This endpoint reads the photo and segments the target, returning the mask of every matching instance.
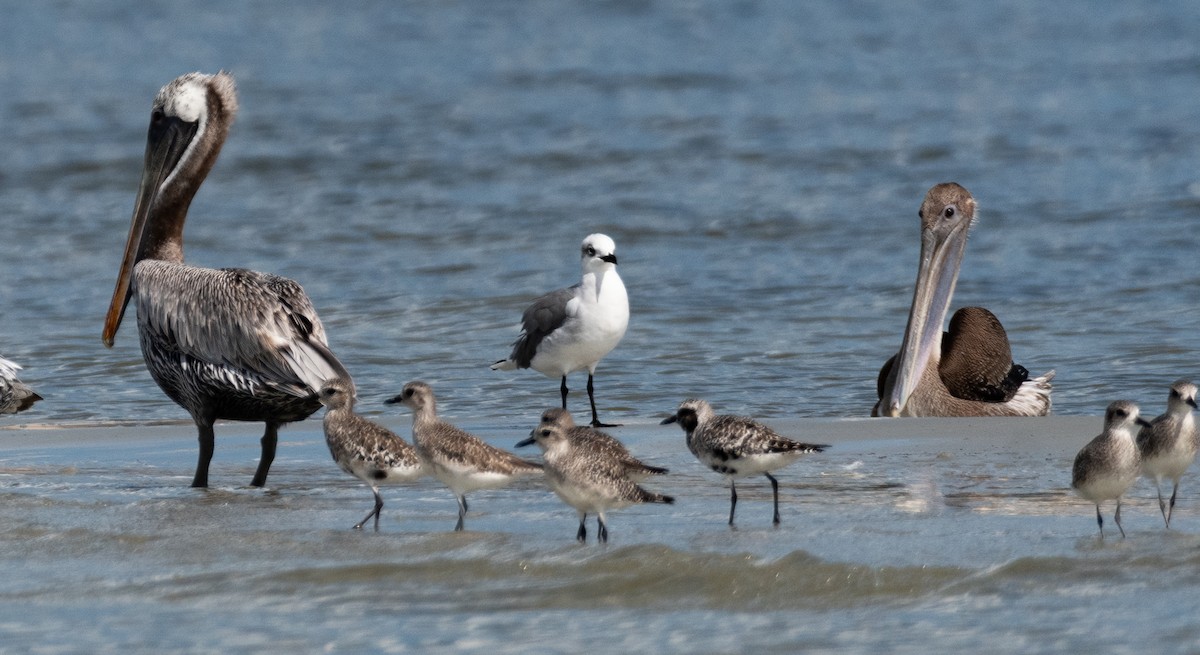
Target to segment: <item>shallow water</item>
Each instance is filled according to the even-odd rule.
[[[1178,533],[1159,531],[1151,489],[1139,486],[1125,516],[1132,538],[1096,544],[1088,509],[1066,495],[1065,471],[1110,399],[1131,398],[1157,414],[1171,380],[1196,374],[1196,210],[1200,208],[1197,5],[1181,2],[1094,8],[1091,3],[1005,2],[947,9],[938,3],[653,2],[420,2],[343,8],[301,1],[288,10],[218,3],[9,3],[0,30],[0,353],[26,365],[25,377],[47,400],[0,425],[42,424],[55,430],[0,430],[3,648],[46,652],[156,650],[523,650],[536,640],[548,649],[732,651],[977,649],[1016,651],[1186,649],[1199,637],[1185,613],[1196,571],[1195,498],[1185,480]],[[572,514],[535,484],[480,495],[471,535],[448,535],[454,503],[430,482],[392,493],[380,535],[344,531],[367,510],[370,495],[328,463],[317,422],[290,427],[267,493],[244,489],[257,455],[256,426],[220,427],[212,492],[187,490],[196,446],[184,412],[164,397],[145,372],[131,321],[108,351],[98,339],[138,182],[151,97],[180,72],[226,68],[237,76],[242,111],[219,161],[192,207],[186,242],[190,262],[272,271],[300,280],[320,311],[334,349],[357,378],[363,412],[405,430],[379,403],[411,378],[433,382],[445,414],[510,446],[557,397],[557,382],[529,372],[495,373],[485,367],[507,353],[521,309],[536,294],[577,280],[577,243],[594,230],[614,236],[634,315],[628,335],[597,372],[597,393],[604,417],[635,426],[619,435],[675,470],[663,486],[682,498],[678,506],[619,512],[608,549],[575,548]],[[875,373],[900,343],[918,257],[916,210],[927,187],[951,179],[966,185],[982,205],[954,303],[989,306],[1007,325],[1018,361],[1035,373],[1055,368],[1055,420],[966,425],[962,454],[919,422],[880,442],[874,422],[826,420],[865,416],[874,401]],[[677,431],[649,427],[686,396],[710,397],[719,410],[790,419],[803,436],[832,424],[850,431],[834,450],[785,471],[789,510],[780,531],[755,528],[765,489],[748,481],[739,532],[723,529],[728,492],[687,457]],[[1019,447],[989,446],[1023,434]]]

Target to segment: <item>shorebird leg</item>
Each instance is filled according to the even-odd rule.
[[[580,543],[586,543],[586,536],[587,534],[585,522],[586,522],[586,513],[580,513],[580,522],[576,537]]]
[[[567,409],[567,398],[569,391],[567,384],[567,378],[564,374],[561,379],[560,391],[562,403],[562,409],[565,410]]]
[[[1169,505],[1165,519],[1166,519],[1166,527],[1168,528],[1176,501],[1176,497],[1178,486],[1178,480],[1175,480],[1173,487],[1172,494],[1169,501]]]
[[[600,422],[598,418],[594,396],[593,374],[589,373],[587,383],[587,390],[592,413],[592,420],[591,424],[593,428],[612,427],[619,427],[621,424],[608,424]],[[564,410],[565,408],[565,398],[564,396]]]
[[[261,442],[262,450],[259,464],[255,474],[251,482],[251,486],[260,487],[264,487],[270,467],[275,457],[278,438],[278,433],[279,423],[272,422],[268,421]]]
[[[734,479],[731,476],[730,480],[731,498],[731,505],[729,519],[728,523],[731,528],[734,527],[734,517],[737,500],[737,496]]]
[[[1115,513],[1114,518],[1123,539],[1126,536],[1120,522],[1121,504],[1120,498],[1118,498],[1117,503],[1116,511]]]
[[[193,481],[191,486],[195,488],[206,488],[208,484],[208,475],[209,465],[213,455],[215,443],[215,437],[212,420],[197,421],[199,448],[199,455]]]
[[[1096,514],[1097,522],[1099,527],[1100,535],[1101,539],[1103,539],[1103,521],[1101,512],[1099,504],[1096,504]]]
[[[375,500],[374,508],[357,524],[352,527],[356,530],[361,530],[367,521],[374,516],[374,528],[377,533],[379,529],[379,521],[380,513],[384,503],[378,489],[373,487],[372,490]]]
[[[777,479],[767,472],[765,474],[770,481],[772,486],[774,504],[773,525],[776,526],[780,525],[779,503],[778,492],[778,484]]]
[[[598,535],[598,542],[603,543],[607,543],[608,539],[608,531],[604,519],[603,513],[597,513]]]
[[[1158,502],[1162,516],[1167,527],[1169,528],[1169,520],[1166,501],[1164,499],[1161,492],[1161,479],[1155,476],[1155,482]]]
[[[458,520],[454,531],[464,531],[464,518],[467,511],[467,503],[464,495],[457,495],[458,505],[459,507]]]

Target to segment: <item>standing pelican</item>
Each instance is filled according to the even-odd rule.
[[[23,367],[0,356],[0,414],[15,414],[30,408],[36,402],[43,399],[27,385],[18,379],[18,373]]]
[[[951,319],[949,329],[943,336],[942,325],[954,291],[970,227],[975,218],[976,202],[967,190],[954,182],[935,185],[927,194],[919,212],[921,223],[921,257],[912,305],[901,350],[884,364],[878,379],[879,400],[872,411],[872,416],[1041,416],[1050,412],[1052,371],[1030,380],[1026,369],[1013,363],[1008,338],[999,320],[985,308],[969,307],[958,310]]]
[[[328,348],[323,327],[303,288],[290,279],[243,269],[206,269],[183,264],[182,232],[190,202],[216,160],[237,110],[234,79],[224,72],[213,75],[190,73],[176,79],[159,90],[152,107],[143,172],[121,268],[103,330],[104,345],[111,347],[130,299],[135,297],[141,348],[150,375],[169,397],[190,412],[199,432],[199,456],[192,487],[206,487],[214,443],[213,423],[219,419],[266,422],[261,458],[251,485],[264,486],[276,449],[278,428],[285,423],[304,419],[321,407],[317,395],[323,380],[349,374]]]

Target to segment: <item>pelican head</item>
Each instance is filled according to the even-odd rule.
[[[162,88],[155,97],[151,112],[143,170],[123,258],[112,300],[105,320],[103,339],[106,346],[112,346],[132,292],[131,286],[133,270],[138,261],[147,258],[182,262],[182,230],[188,207],[195,193],[215,162],[237,110],[236,89],[231,75],[221,72],[213,75],[190,73],[179,77]]]
[[[976,202],[968,191],[957,183],[942,183],[929,190],[919,212],[921,223],[921,248],[919,268],[907,326],[900,352],[883,385],[880,404],[881,415],[899,416],[930,362],[940,354],[943,325],[955,287],[967,241],[968,231],[975,217]]]

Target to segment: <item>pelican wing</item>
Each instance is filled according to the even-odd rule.
[[[134,281],[139,323],[145,327],[146,337],[170,346],[181,356],[181,364],[205,367],[207,372],[237,386],[265,384],[299,397],[314,394],[324,380],[347,373],[327,347],[324,330],[312,304],[300,286],[290,279],[243,269],[208,269],[161,261],[145,260],[137,264]]]

